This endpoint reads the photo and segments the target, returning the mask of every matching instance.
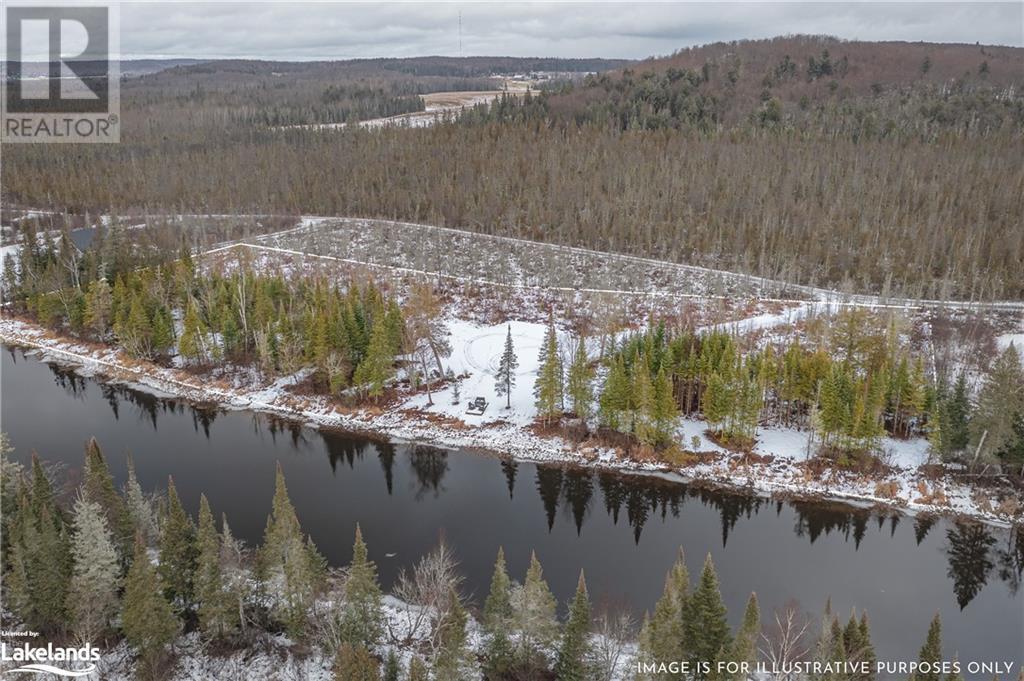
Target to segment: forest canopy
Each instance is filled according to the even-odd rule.
[[[2,180],[5,202],[73,211],[151,211],[273,212],[394,218],[653,257],[856,291],[931,298],[1018,299],[1024,294],[1024,164],[1023,49],[967,45],[845,42],[817,36],[709,45],[558,85],[518,101],[510,97],[465,113],[460,119],[421,129],[283,129],[280,125],[314,120],[343,121],[416,109],[416,95],[431,88],[478,88],[483,70],[435,68],[423,77],[410,68],[349,73],[322,67],[284,80],[255,67],[237,78],[200,64],[126,81],[122,92],[123,142],[117,145],[22,145],[6,149]]]

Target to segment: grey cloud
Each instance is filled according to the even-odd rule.
[[[798,33],[827,34],[850,39],[984,43],[1024,46],[1024,3],[936,2],[823,3],[773,2],[715,3],[329,3],[125,3],[121,5],[121,53],[127,57],[169,57],[297,59],[336,59],[385,56],[459,55],[458,18],[462,14],[462,55],[482,55],[639,58],[670,53],[680,48],[714,41],[766,37]]]

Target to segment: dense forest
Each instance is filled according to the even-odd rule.
[[[185,509],[171,478],[163,494],[145,494],[130,461],[123,491],[117,488],[100,444],[93,438],[86,445],[82,477],[69,503],[66,482],[34,456],[28,469],[9,459],[6,444],[0,439],[5,598],[11,612],[51,640],[112,647],[124,640],[135,655],[133,679],[165,678],[176,665],[174,642],[184,633],[198,635],[208,654],[223,655],[261,645],[283,633],[306,654],[320,653],[338,681],[461,681],[482,676],[489,681],[525,680],[610,681],[625,674],[640,681],[657,678],[685,663],[693,678],[737,681],[748,677],[740,665],[836,664],[840,660],[849,665],[826,676],[837,681],[868,681],[890,675],[877,661],[867,614],[854,612],[845,621],[827,604],[818,623],[793,603],[763,616],[756,594],[751,594],[737,627],[731,626],[710,554],[695,581],[691,579],[682,550],[666,576],[664,593],[640,626],[628,610],[592,605],[583,572],[563,617],[535,554],[521,582],[509,574],[503,550],[499,549],[488,594],[475,604],[465,589],[453,548],[442,541],[392,588],[397,600],[387,602],[360,528],[356,524],[351,563],[343,570],[329,569],[310,536],[303,532],[279,465],[263,541],[251,548],[234,536],[225,515],[218,520],[206,495],[200,497],[198,521]],[[933,617],[917,661],[927,670],[944,660],[939,615]],[[982,527],[964,523],[956,532],[982,531]]]
[[[122,143],[115,145],[22,145],[5,150],[2,184],[5,202],[75,211],[140,210],[341,214],[397,218],[686,262],[851,290],[940,298],[1013,299],[1023,295],[1024,135],[1024,50],[981,46],[846,42],[823,38],[791,38],[694,48],[662,60],[647,61],[515,102],[511,98],[456,121],[419,130],[280,130],[274,123],[347,119],[412,108],[412,95],[457,76],[381,75],[372,78],[245,76],[199,64],[127,81],[122,94]]]

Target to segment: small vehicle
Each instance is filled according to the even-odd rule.
[[[483,414],[489,404],[484,397],[479,396],[471,400],[467,408],[467,414],[472,414],[479,415]]]

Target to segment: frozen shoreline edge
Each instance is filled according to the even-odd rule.
[[[264,389],[231,392],[179,380],[170,375],[179,370],[154,367],[162,376],[118,361],[118,351],[109,347],[102,358],[74,352],[82,346],[69,338],[44,344],[37,339],[47,332],[18,318],[2,317],[0,321],[0,344],[22,348],[46,361],[69,367],[79,375],[115,385],[120,385],[166,399],[182,399],[194,405],[213,404],[226,409],[267,413],[317,429],[331,430],[401,442],[416,442],[449,449],[466,449],[484,455],[537,464],[565,464],[632,475],[644,476],[682,484],[702,485],[731,492],[750,494],[770,499],[797,499],[823,503],[836,502],[860,509],[883,507],[910,517],[926,514],[979,521],[991,526],[1007,529],[1020,523],[1004,516],[982,511],[972,503],[970,509],[957,509],[913,502],[904,496],[892,501],[865,493],[832,489],[801,489],[771,478],[754,479],[760,471],[755,464],[743,474],[730,475],[710,470],[700,472],[701,466],[674,470],[666,466],[631,461],[587,459],[573,446],[558,438],[543,438],[511,424],[502,428],[475,428],[465,431],[453,431],[421,419],[415,420],[397,411],[385,411],[376,416],[363,411],[347,414],[334,411],[306,411],[289,406],[256,399]]]

